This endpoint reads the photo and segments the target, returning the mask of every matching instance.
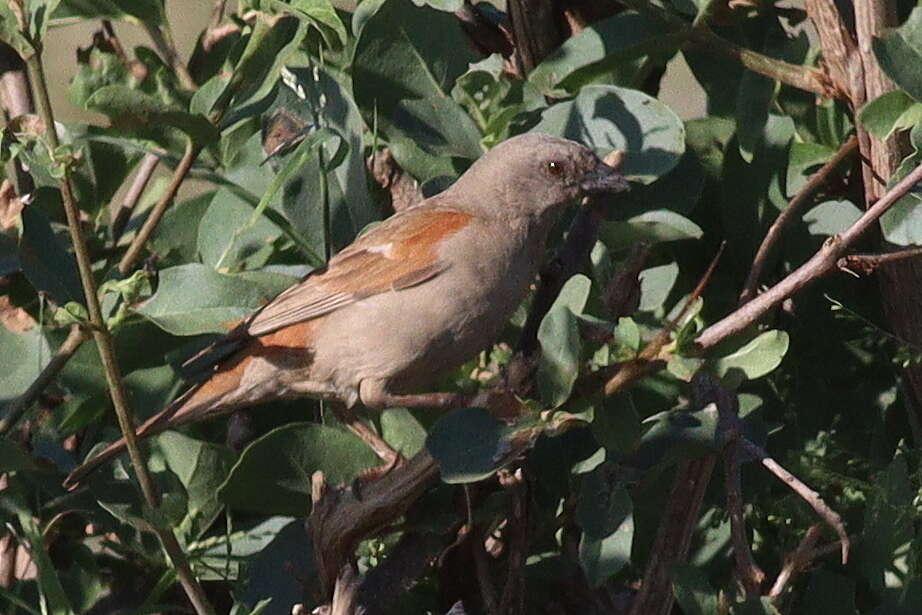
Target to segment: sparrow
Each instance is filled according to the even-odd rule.
[[[562,208],[589,195],[624,191],[629,187],[622,174],[580,143],[543,134],[528,133],[503,141],[480,158],[448,189],[396,214],[365,232],[328,262],[274,298],[194,360],[207,366],[206,376],[136,430],[138,438],[270,400],[303,396],[331,400],[372,410],[411,405],[408,392],[420,391],[440,374],[457,367],[494,343],[537,275],[549,234]],[[124,440],[118,440],[74,470],[64,483],[71,486],[125,449]],[[452,394],[433,393],[421,396],[429,406],[444,407]]]

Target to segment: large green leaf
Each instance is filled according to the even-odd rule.
[[[579,273],[568,280],[539,326],[538,335],[541,351],[537,374],[537,381],[542,400],[547,407],[552,408],[559,406],[569,398],[574,384],[579,373],[580,355],[582,346],[576,317],[582,313],[588,299],[591,286],[591,279]]]
[[[160,273],[158,289],[152,297],[136,310],[161,328],[175,335],[191,335],[226,332],[238,320],[248,315],[295,280],[283,276],[250,274],[246,277],[225,275],[216,272],[210,267],[199,264],[188,264],[166,269]]]
[[[702,229],[692,221],[670,210],[661,209],[647,212],[624,221],[605,222],[600,229],[600,238],[610,250],[623,250],[640,241],[652,244],[689,239],[699,239],[703,233]]]
[[[678,37],[663,21],[631,11],[625,11],[614,16],[591,24],[550,53],[527,77],[530,82],[546,95],[553,95],[559,86],[567,87],[579,86],[627,61],[651,54],[664,59],[674,54],[677,48]]]
[[[438,461],[443,482],[452,484],[476,482],[493,474],[503,461],[503,455],[508,449],[509,445],[505,438],[511,433],[511,428],[489,414],[487,410],[480,408],[467,408],[454,411],[440,418],[432,427],[426,440],[426,447],[430,454]]]
[[[685,149],[685,132],[683,123],[668,107],[643,92],[614,86],[593,85],[582,88],[575,99],[553,105],[543,112],[540,122],[531,130],[564,137],[585,143],[603,156],[614,150],[625,151],[623,171],[631,180],[649,184],[668,172],[677,164]]]
[[[215,193],[210,205],[199,222],[197,240],[198,251],[204,264],[208,265],[219,271],[232,271],[244,264],[248,264],[248,268],[254,268],[262,265],[268,257],[274,240],[279,237],[281,231],[266,218],[261,216],[255,219],[252,224],[247,224],[254,209],[235,193],[225,188],[221,188]],[[256,262],[248,263],[250,258],[258,258]]]
[[[47,293],[59,306],[69,302],[84,303],[84,298],[75,259],[52,230],[49,222],[43,213],[34,207],[25,207],[22,212],[22,233],[20,238],[18,255],[22,270],[29,281],[37,291]]]
[[[416,7],[408,0],[386,0],[364,24],[358,39],[353,60],[353,86],[354,98],[368,125],[380,127],[390,140],[408,140],[419,143],[429,155],[453,155],[473,159],[479,157],[479,131],[461,106],[451,98],[450,93],[456,80],[474,59],[464,33],[455,16],[426,7]]]
[[[159,436],[158,444],[169,468],[179,479],[185,489],[187,497],[187,513],[179,529],[188,538],[197,538],[203,534],[215,520],[224,506],[218,499],[217,490],[226,478],[233,463],[233,453],[225,447],[212,443],[196,440],[177,432],[170,431]]]
[[[886,139],[895,131],[909,129],[922,122],[922,103],[917,102],[902,90],[892,90],[869,102],[859,111],[859,119],[866,129],[879,139]]]
[[[369,223],[380,218],[381,214],[369,195],[364,156],[363,130],[364,124],[358,109],[349,92],[323,68],[288,67],[283,73],[283,82],[286,87],[280,89],[279,102],[314,125],[325,127],[337,133],[347,146],[346,159],[327,174],[328,182],[329,216],[333,247],[335,251],[342,249]],[[286,185],[282,203],[287,216],[301,233],[310,240],[319,230],[322,234],[321,192],[318,188],[320,168],[318,164],[309,164],[302,170],[303,176],[291,183],[298,183],[297,189],[291,184]],[[325,252],[316,242],[312,241],[318,255]],[[327,152],[326,164],[330,162],[332,152]],[[291,92],[291,97],[283,98],[283,92]]]
[[[771,372],[780,364],[789,347],[789,336],[785,331],[771,330],[761,334],[737,350],[716,360],[714,366],[717,373],[722,377],[735,372],[743,374],[746,378],[755,379]]]
[[[96,90],[86,101],[87,108],[100,112],[110,117],[115,125],[120,129],[157,139],[161,134],[164,125],[178,129],[200,144],[208,144],[218,138],[218,131],[205,116],[182,110],[169,108],[157,100],[139,91],[120,85],[109,85]]]
[[[873,49],[880,66],[891,79],[917,101],[922,102],[922,8],[917,7],[913,9],[908,18],[899,28],[892,29],[884,38],[875,38],[873,42]]]
[[[379,460],[372,450],[359,438],[343,430],[314,423],[295,423],[278,428],[255,441],[246,448],[218,491],[221,501],[233,508],[266,514],[306,516],[311,508],[311,475],[317,471],[322,471],[328,484],[350,483],[361,472],[374,466]]]

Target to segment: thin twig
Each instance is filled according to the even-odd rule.
[[[922,247],[914,247],[887,253],[873,254],[855,254],[844,256],[837,261],[837,267],[841,270],[853,273],[860,273],[864,275],[869,275],[875,271],[880,267],[887,264],[922,256]]]
[[[160,161],[160,157],[152,153],[146,153],[139,163],[131,184],[128,189],[122,202],[112,214],[111,234],[112,233],[112,244],[117,244],[123,232],[125,227]]]
[[[858,142],[856,136],[851,136],[842,145],[833,157],[828,160],[809,180],[775,219],[763,239],[757,251],[739,299],[741,305],[746,303],[754,297],[763,270],[774,246],[780,240],[783,229],[799,214],[802,208],[812,196],[828,179],[831,175],[857,148]]]
[[[812,560],[811,554],[822,532],[822,524],[817,523],[811,526],[807,531],[795,550],[785,557],[785,562],[774,583],[769,593],[770,600],[777,602],[787,585],[794,575],[809,565]]]
[[[922,165],[919,165],[875,203],[850,227],[839,235],[829,238],[819,250],[809,260],[770,289],[747,303],[721,320],[707,328],[696,339],[702,350],[706,350],[727,338],[740,332],[790,296],[812,283],[835,268],[837,262],[860,237],[895,203],[922,181]]]
[[[67,337],[53,357],[43,369],[36,379],[29,385],[28,389],[8,406],[6,414],[0,422],[0,435],[7,433],[35,401],[89,336],[81,326],[73,324]]]
[[[765,450],[745,438],[741,438],[740,443],[744,450],[758,458],[765,467],[808,503],[814,510],[836,533],[840,540],[842,564],[847,563],[850,545],[849,539],[840,515],[828,506],[823,500],[818,493],[814,491],[770,457]]]
[[[182,158],[174,171],[171,181],[161,198],[154,206],[141,228],[137,233],[118,265],[119,272],[123,275],[129,275],[143,251],[148,240],[167,210],[173,202],[178,191],[201,150],[200,146],[196,145],[190,140],[187,144]]]
[[[80,214],[73,191],[70,169],[65,165],[59,185],[70,234],[74,249],[93,333],[105,371],[109,391],[139,484],[147,506],[156,510],[159,504],[159,498],[138,446],[129,404],[113,343],[100,306],[90,255],[83,237],[80,222]],[[172,529],[160,526],[153,526],[175,569],[178,577],[191,603],[199,615],[210,615],[214,613],[201,586],[193,574],[186,557]],[[36,53],[26,61],[41,116],[46,126],[45,137],[52,152],[60,146],[40,53]]]

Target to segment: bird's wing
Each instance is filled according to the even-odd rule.
[[[241,332],[250,337],[265,335],[294,324],[319,317],[362,299],[384,292],[412,287],[431,279],[446,270],[450,264],[440,259],[438,247],[441,242],[469,224],[472,216],[455,210],[439,208],[412,208],[390,218],[363,235],[332,259],[324,268],[311,273],[299,283],[284,291],[246,321]]]

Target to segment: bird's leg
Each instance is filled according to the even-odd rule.
[[[339,404],[333,404],[333,410],[335,415],[347,428],[369,446],[388,467],[392,467],[403,461],[403,455],[394,449],[377,433],[357,416],[352,409]]]
[[[376,407],[386,408],[397,407],[420,409],[454,409],[470,406],[473,398],[469,395],[459,393],[439,392],[428,393],[399,395],[391,394],[386,394],[376,400]]]

